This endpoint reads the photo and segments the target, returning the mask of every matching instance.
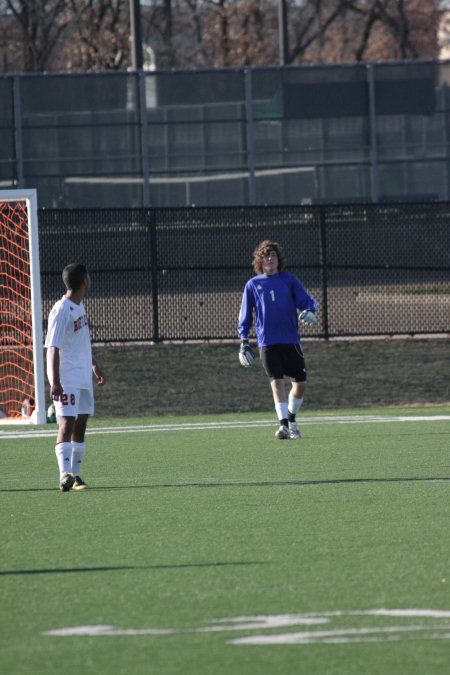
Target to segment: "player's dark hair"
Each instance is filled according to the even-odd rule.
[[[258,244],[253,253],[253,268],[256,274],[262,274],[263,270],[263,257],[271,251],[275,251],[278,257],[278,271],[282,271],[284,269],[286,260],[282,247],[276,242],[269,240],[264,240]]]
[[[88,275],[88,271],[85,265],[78,263],[73,263],[66,266],[63,271],[62,276],[63,281],[67,289],[74,291],[78,291],[86,279]]]

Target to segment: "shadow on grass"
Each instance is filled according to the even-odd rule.
[[[124,571],[133,570],[169,570],[224,567],[247,566],[270,564],[265,562],[248,561],[234,562],[193,563],[141,566],[137,565],[105,566],[70,568],[29,569],[31,570],[8,570],[0,571],[0,576],[28,575],[49,574],[58,574],[96,572]]]
[[[104,486],[90,487],[88,492],[146,489],[203,488],[249,487],[291,486],[340,485],[384,483],[421,482],[427,482],[450,481],[450,476],[443,476],[439,477],[402,477],[380,478],[354,478],[311,480],[292,479],[259,481],[246,481],[234,480],[219,482],[205,482],[171,483],[134,485]],[[5,489],[0,489],[0,493],[31,492],[56,492],[57,488],[9,488]],[[86,495],[86,490],[82,492]]]

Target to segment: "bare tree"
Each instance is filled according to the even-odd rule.
[[[66,68],[70,70],[74,69],[88,71],[106,69],[118,69],[126,67],[129,63],[130,57],[130,48],[129,37],[130,33],[128,0],[69,0],[68,4],[71,14],[71,22],[70,29],[72,38],[69,49],[65,49]]]
[[[231,66],[256,65],[262,65],[276,62],[278,49],[277,30],[277,16],[276,9],[273,3],[264,2],[264,0],[244,0],[238,3],[228,2],[221,2],[218,21],[212,12],[205,26],[205,33],[208,38],[213,49],[216,44],[220,44],[222,53],[215,56],[215,65]],[[222,59],[223,63],[217,63],[218,59]]]
[[[0,57],[4,72],[12,68],[29,72],[64,70],[79,70],[83,71],[126,68],[129,63],[130,57],[130,42],[129,13],[128,0],[0,0],[0,33],[4,34],[0,49]]]
[[[2,0],[2,15],[7,18],[7,23],[12,32],[6,36],[5,49],[12,48],[12,60],[16,62],[19,69],[29,72],[39,72],[47,69],[54,55],[55,49],[69,22],[69,18],[64,0],[16,0]],[[2,58],[5,62],[5,54]]]
[[[227,67],[273,63],[277,55],[277,12],[275,0],[244,0],[237,2],[230,0],[183,0],[177,3],[177,13],[174,17],[174,33],[177,37],[174,43],[174,60],[172,65],[188,67]]]
[[[441,14],[439,0],[307,0],[298,6],[291,4],[290,11],[291,63],[322,63],[351,62],[365,60],[390,60],[438,57],[438,47],[437,33]]]
[[[287,0],[289,63],[300,64],[352,62],[366,60],[391,60],[438,57],[439,52],[438,33],[444,0]],[[129,0],[0,0],[0,68],[32,71],[125,69],[131,65]],[[246,65],[273,65],[279,62],[278,0],[149,0],[141,3],[142,34],[145,54],[154,54],[158,68],[240,67]]]
[[[440,0],[384,0],[373,0],[370,5],[360,2],[356,3],[350,10],[347,17],[352,26],[354,37],[348,56],[350,60],[389,60],[425,58],[437,58],[439,54],[438,32],[442,14]]]
[[[301,2],[291,0],[287,2],[288,18],[289,54],[288,62],[295,64],[304,63],[327,63],[414,58],[432,58],[438,55],[437,29],[439,22],[441,0],[305,0]],[[159,62],[166,67],[227,67],[249,65],[272,65],[278,62],[279,43],[278,0],[171,0],[173,51],[169,52],[164,34],[162,13],[154,13],[152,31],[159,34],[165,45]],[[160,4],[155,0],[153,8]]]
[[[298,6],[291,3],[289,14],[291,21],[289,59],[290,63],[311,62],[311,54],[315,53],[315,60],[320,63],[325,61],[322,56],[326,43],[330,41],[331,30],[333,26],[344,13],[355,3],[350,0],[307,0]]]
[[[162,31],[163,38],[166,49],[167,56],[169,63],[173,63],[173,32],[172,9],[172,4],[171,0],[164,0],[163,24]]]

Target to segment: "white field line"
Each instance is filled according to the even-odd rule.
[[[342,643],[371,641],[402,640],[402,633],[408,635],[414,632],[443,630],[447,632],[424,635],[423,639],[449,639],[448,624],[431,626],[423,625],[397,626],[365,628],[357,628],[337,629],[326,631],[306,631],[273,635],[259,635],[227,640],[228,644],[241,645],[311,644],[320,643]],[[383,634],[391,634],[386,638]]]
[[[248,428],[276,426],[276,421],[265,420],[243,421],[224,421],[189,423],[142,424],[116,426],[90,427],[87,432],[89,435],[143,432],[152,432],[206,430]],[[450,421],[450,415],[409,416],[399,415],[382,415],[378,416],[363,415],[359,416],[336,416],[300,417],[300,425],[349,424],[390,422],[425,422]],[[48,437],[53,437],[56,432],[45,429],[28,429],[20,431],[0,429],[0,440],[5,439]]]
[[[56,628],[44,631],[42,635],[61,637],[80,636],[102,637],[133,636],[157,636],[192,633],[221,633],[226,634],[231,631],[248,632],[243,637],[227,638],[226,643],[232,645],[272,645],[345,644],[357,642],[380,642],[417,639],[424,640],[450,640],[450,611],[430,609],[391,609],[381,608],[370,610],[342,611],[342,610],[300,614],[242,616],[207,620],[212,625],[183,628],[170,628],[146,627],[122,628],[111,625],[86,625]],[[357,626],[358,616],[372,616],[385,621],[375,626]],[[302,630],[294,632],[280,632],[281,628],[289,626],[302,626]],[[394,621],[398,618],[423,620],[410,624],[399,624]],[[259,631],[268,629],[278,632],[248,634],[249,631]],[[347,625],[333,623],[336,618],[346,621]],[[304,629],[307,625],[312,629]]]
[[[449,639],[449,624],[428,625],[419,623],[419,625],[360,628],[351,628],[307,631],[270,635],[259,635],[233,639],[226,641],[230,644],[307,644],[321,641],[325,638],[335,638],[339,636],[364,635],[375,635],[377,640],[381,641],[383,633],[409,633],[421,631],[445,631],[439,636],[444,639]],[[231,630],[245,630],[245,627],[206,629],[181,629],[139,628],[123,629],[108,625],[89,625],[55,629],[43,631],[43,635],[59,637],[81,636],[102,637],[134,636],[145,635],[169,635],[187,633],[199,633],[224,632]],[[437,637],[436,633],[431,637]]]

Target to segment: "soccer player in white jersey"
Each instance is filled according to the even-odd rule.
[[[308,325],[313,325],[316,321],[317,302],[305,289],[296,276],[284,270],[285,264],[285,257],[281,246],[276,242],[264,239],[255,249],[253,255],[253,268],[256,274],[246,283],[243,294],[238,326],[238,333],[241,339],[239,358],[241,364],[245,367],[251,366],[254,360],[254,355],[249,343],[249,333],[255,316],[255,330],[261,360],[265,371],[270,380],[275,408],[280,425],[275,435],[278,439],[297,439],[302,437],[296,420],[296,415],[302,404],[306,385],[306,370],[303,352],[301,348],[298,324],[299,320]],[[284,375],[291,379],[292,386],[287,396]]]
[[[89,326],[83,300],[90,287],[90,276],[85,266],[77,262],[64,267],[62,278],[67,290],[64,296],[53,306],[48,319],[48,327],[45,345],[47,349],[47,374],[50,386],[50,396],[54,402],[58,425],[58,431],[55,450],[60,474],[60,491],[84,490],[87,486],[80,476],[80,467],[86,451],[85,435],[88,418],[94,413],[93,374],[101,387],[105,382],[104,375],[92,354]]]

